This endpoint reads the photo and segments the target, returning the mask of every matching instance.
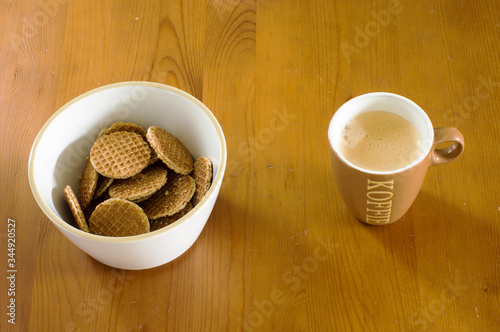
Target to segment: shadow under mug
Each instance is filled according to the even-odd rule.
[[[328,132],[333,170],[338,189],[345,203],[353,214],[355,218],[362,222],[372,225],[387,225],[400,219],[409,209],[419,192],[429,166],[444,164],[455,159],[464,151],[464,138],[458,129],[451,127],[434,128],[428,116],[417,104],[402,96],[395,94],[383,92],[376,92],[358,96],[350,100],[341,106],[333,116],[329,126]],[[401,116],[414,125],[422,137],[423,143],[416,160],[401,168],[390,171],[376,171],[365,169],[353,164],[340,153],[339,146],[343,130],[347,122],[359,114],[371,111],[388,111]],[[450,144],[443,148],[437,148],[445,143]]]

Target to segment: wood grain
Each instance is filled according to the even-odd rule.
[[[498,197],[500,185],[500,117],[500,66],[497,49],[500,42],[500,3],[490,0],[473,3],[465,1],[303,1],[207,0],[78,2],[59,0],[18,2],[10,1],[0,4],[0,74],[1,183],[0,268],[7,276],[7,219],[16,220],[16,325],[7,323],[8,279],[2,278],[0,331],[493,331],[499,327],[500,204]],[[55,229],[33,200],[26,173],[31,145],[42,125],[59,107],[84,92],[113,82],[143,80],[169,84],[193,94],[209,107],[222,125],[227,142],[229,161],[218,201],[206,226],[196,243],[181,257],[161,267],[143,271],[126,271],[110,268],[88,257]],[[459,128],[467,141],[464,154],[455,162],[429,169],[422,190],[408,213],[394,225],[377,228],[365,226],[354,219],[340,198],[331,171],[326,131],[335,109],[354,96],[372,91],[390,91],[411,98],[427,112],[435,127],[452,126]]]

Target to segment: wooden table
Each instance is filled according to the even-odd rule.
[[[469,1],[332,1],[223,0],[203,1],[85,1],[45,0],[41,1],[5,1],[0,5],[1,225],[1,301],[0,330],[5,331],[351,331],[495,331],[500,327],[500,171],[500,117],[500,4],[497,0]],[[59,233],[35,203],[27,178],[28,157],[32,143],[43,124],[60,106],[86,91],[109,83],[134,80],[156,81],[180,88],[202,100],[216,115],[227,137],[229,161],[223,185],[212,215],[196,243],[183,256],[163,266],[145,271],[126,271],[109,268],[86,255]],[[355,220],[345,206],[333,181],[326,130],[335,109],[354,96],[373,91],[390,91],[411,98],[428,113],[434,125],[459,127],[467,142],[464,154],[451,164],[430,168],[419,196],[403,219],[386,227],[369,227]],[[8,273],[8,237],[15,223],[15,273]],[[15,298],[15,325],[8,323],[9,304]]]

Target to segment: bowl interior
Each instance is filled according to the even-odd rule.
[[[89,154],[92,145],[101,129],[115,122],[134,122],[146,129],[152,125],[164,128],[178,138],[187,148],[195,159],[201,156],[211,158],[213,165],[213,183],[221,181],[225,166],[226,150],[223,133],[213,114],[199,101],[185,92],[162,84],[146,82],[125,82],[111,85],[96,89],[78,97],[65,105],[50,118],[37,136],[32,148],[29,165],[29,178],[33,193],[38,203],[47,216],[53,221],[62,225],[65,223],[76,226],[65,199],[63,189],[68,183],[76,193],[79,187],[79,177],[83,171],[86,158]]]

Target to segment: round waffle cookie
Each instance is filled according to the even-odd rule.
[[[183,217],[185,215],[190,211],[192,210],[193,206],[191,202],[188,202],[182,210],[175,214],[171,216],[162,217],[155,220],[150,221],[150,231],[158,230],[159,229],[171,224],[176,221]]]
[[[110,187],[108,191],[110,197],[114,197],[126,199],[136,203],[148,198],[161,188],[167,182],[167,170],[158,166],[153,166],[130,178],[121,180],[116,180]]]
[[[87,157],[86,164],[81,180],[79,189],[78,194],[78,200],[83,211],[88,205],[94,196],[94,194],[97,186],[99,175],[92,165],[90,161],[89,157]]]
[[[150,226],[148,218],[142,209],[135,203],[119,198],[111,198],[98,205],[92,214],[89,220],[90,232],[97,235],[117,237],[132,236],[147,233],[150,231]]]
[[[193,197],[193,205],[196,206],[201,200],[203,198],[210,187],[211,183],[212,175],[212,163],[210,159],[205,157],[200,157],[195,161],[193,168],[193,172],[192,174],[196,184],[196,189],[195,193]]]
[[[149,145],[138,133],[123,131],[118,131],[101,137],[92,146],[90,154],[90,159],[96,171],[102,175],[110,178],[119,179],[127,178],[137,174],[148,164],[151,154]]]
[[[155,126],[150,126],[147,131],[146,137],[151,146],[156,152],[161,160],[170,168],[176,172],[182,174],[190,174],[193,168],[193,160],[187,148],[174,136],[165,130]]]
[[[76,196],[72,189],[69,185],[67,185],[64,190],[65,196],[69,206],[70,206],[71,211],[80,230],[87,232],[89,232],[89,228],[86,221],[84,214]]]
[[[145,201],[141,203],[144,211],[150,220],[154,220],[160,218],[160,217],[171,216],[182,210],[191,199],[195,191],[195,181],[190,175],[182,175],[173,181],[170,181],[151,197]]]
[[[110,127],[106,127],[101,130],[98,135],[98,138],[115,132],[122,131],[133,132],[137,133],[143,137],[145,138],[146,136],[146,131],[140,126],[134,123],[130,122],[115,122],[117,123],[113,123]]]

